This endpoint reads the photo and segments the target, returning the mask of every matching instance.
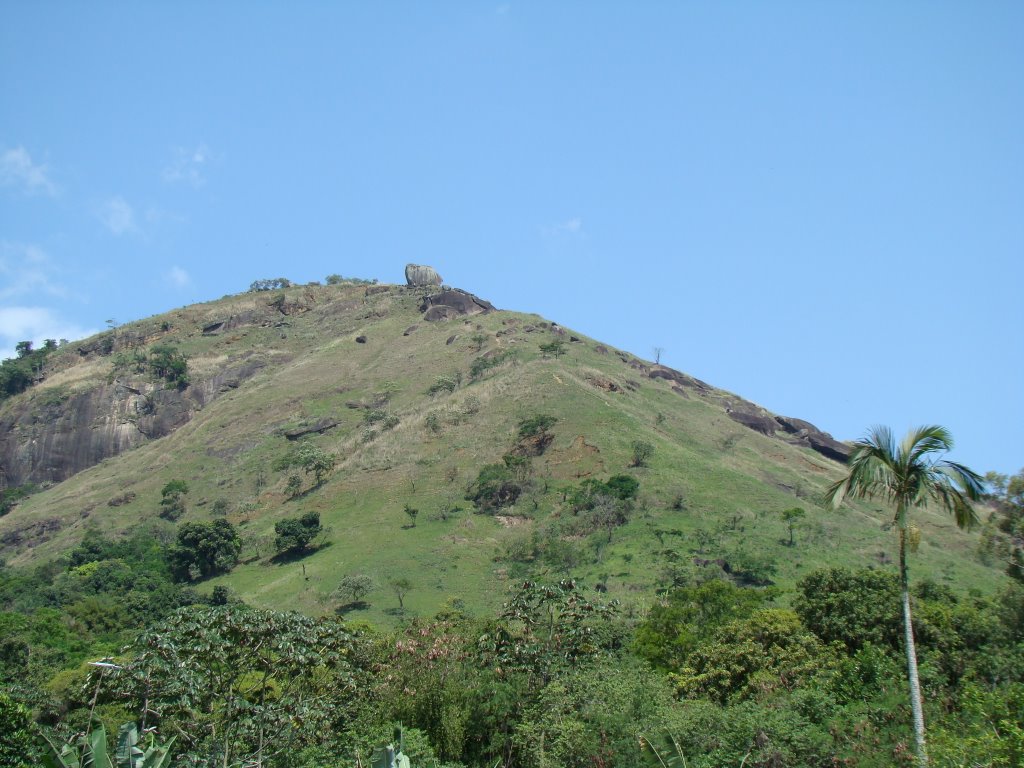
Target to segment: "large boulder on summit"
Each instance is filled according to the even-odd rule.
[[[479,314],[494,311],[494,306],[489,302],[459,289],[450,289],[425,297],[419,309],[425,313],[423,319],[427,321],[433,321],[449,319],[461,316]]]
[[[441,277],[432,267],[428,266],[412,264],[407,264],[405,268],[405,274],[407,285],[411,287],[430,286],[437,286],[441,285],[443,281]]]

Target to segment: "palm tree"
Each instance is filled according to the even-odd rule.
[[[848,461],[849,471],[846,477],[829,487],[825,499],[834,507],[838,507],[847,495],[856,498],[882,498],[896,507],[893,522],[899,536],[899,562],[905,645],[918,764],[924,766],[928,764],[920,689],[910,607],[907,560],[907,543],[912,531],[908,521],[908,511],[931,503],[952,514],[959,528],[967,528],[979,521],[969,501],[979,499],[983,489],[983,479],[967,467],[940,458],[953,447],[952,437],[943,426],[925,426],[910,430],[898,447],[888,427],[875,426],[864,439],[856,442]]]

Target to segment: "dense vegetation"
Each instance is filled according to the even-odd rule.
[[[524,581],[494,617],[470,617],[453,604],[432,618],[414,619],[398,631],[248,608],[222,592],[207,600],[177,583],[166,556],[182,545],[160,545],[154,530],[117,543],[92,533],[61,562],[31,574],[2,573],[0,671],[8,694],[0,701],[0,755],[25,734],[27,713],[65,738],[86,727],[91,711],[112,731],[128,720],[176,739],[176,765],[342,766],[364,759],[396,722],[404,724],[413,765],[642,766],[681,754],[690,766],[886,766],[911,764],[909,717],[901,644],[898,579],[889,571],[825,569],[808,574],[794,594],[739,586],[723,578],[677,587],[658,597],[647,616],[629,616],[569,579],[545,585]],[[919,651],[934,764],[1013,766],[1024,756],[1024,588],[1012,587],[999,596],[963,595],[925,581],[914,588]],[[102,658],[116,666],[92,668],[83,662]]]

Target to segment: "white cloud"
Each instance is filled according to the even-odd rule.
[[[136,230],[134,211],[130,204],[120,196],[115,196],[104,203],[99,213],[100,219],[110,232],[117,236]]]
[[[24,147],[20,146],[15,149],[5,150],[0,157],[0,186],[8,186],[21,188],[29,194],[44,193],[52,196],[58,192],[57,187],[48,176],[48,169],[46,165],[38,164],[33,162],[29,153]]]
[[[197,188],[203,186],[206,182],[205,170],[212,157],[209,148],[201,143],[193,149],[178,147],[174,149],[174,159],[162,172],[162,177],[166,182],[173,183],[183,182]]]
[[[16,306],[14,307],[0,307],[0,358],[8,358],[16,356],[15,347],[18,342],[28,340],[38,347],[47,338],[58,340],[62,339],[75,340],[84,338],[98,332],[97,329],[84,328],[62,318],[55,312],[49,308],[37,306]]]
[[[67,289],[53,278],[57,270],[45,252],[36,245],[0,241],[0,299],[8,299],[15,296],[36,293],[42,293],[57,297],[67,297]]]
[[[190,284],[191,280],[189,273],[175,264],[169,271],[164,274],[165,279],[167,280],[177,287],[182,288],[187,286]]]
[[[582,232],[583,228],[583,221],[578,217],[574,217],[558,225],[558,229],[562,231],[574,234]]]

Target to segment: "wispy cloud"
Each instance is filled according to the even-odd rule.
[[[173,161],[162,170],[162,179],[169,183],[186,183],[197,188],[203,186],[206,182],[205,171],[212,157],[210,150],[205,144],[201,143],[193,149],[179,147],[175,148]]]
[[[181,288],[188,286],[191,282],[191,278],[187,271],[176,265],[164,274],[164,278],[175,286]]]
[[[46,339],[59,339],[77,340],[97,333],[98,329],[85,328],[66,320],[50,308],[38,306],[15,306],[11,307],[0,307],[0,358],[14,357],[16,344],[21,341],[31,340],[37,347]]]
[[[545,238],[555,239],[581,238],[585,236],[584,224],[582,218],[578,217],[571,217],[571,218],[549,225],[542,227],[541,232]]]
[[[496,7],[495,12],[498,15],[507,15],[511,8],[511,4],[507,3],[503,3]]]
[[[0,241],[0,299],[9,299],[16,296],[46,294],[54,297],[65,298],[69,292],[55,279],[57,269],[45,252],[36,245]]]
[[[99,218],[106,228],[116,237],[136,230],[135,214],[131,205],[123,197],[116,196],[103,203],[99,211]]]
[[[50,179],[47,165],[34,163],[29,153],[24,147],[20,146],[14,149],[6,149],[0,156],[0,186],[19,188],[23,191],[32,194],[42,193],[52,196],[57,194],[58,189],[55,183]]]

